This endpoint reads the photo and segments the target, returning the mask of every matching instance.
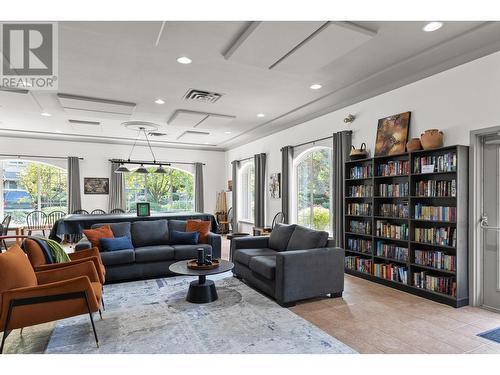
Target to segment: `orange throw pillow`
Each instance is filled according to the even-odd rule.
[[[99,239],[102,238],[114,238],[113,232],[112,231],[109,225],[106,225],[101,227],[94,229],[83,230],[83,232],[92,245],[92,247],[96,247],[100,249],[100,243]]]
[[[207,236],[210,231],[211,227],[211,222],[209,221],[193,220],[187,220],[186,228],[186,232],[198,232],[199,234],[199,242],[202,243],[207,243]]]

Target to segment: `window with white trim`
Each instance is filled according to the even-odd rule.
[[[238,212],[239,220],[244,222],[253,223],[254,221],[255,197],[255,170],[253,161],[245,163],[240,169],[239,182],[239,193],[238,197],[239,203],[239,208]]]
[[[332,149],[328,147],[315,147],[302,152],[294,161],[293,211],[295,223],[313,229],[327,231],[332,234],[331,221],[331,180],[332,158]]]

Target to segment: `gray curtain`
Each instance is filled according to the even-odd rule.
[[[123,173],[115,173],[115,171],[120,165],[119,163],[111,162],[111,166],[110,183],[109,192],[108,213],[115,209],[121,209],[126,211],[125,192],[125,186],[124,177]]]
[[[331,210],[332,214],[332,221],[333,235],[335,246],[344,248],[344,190],[345,168],[345,163],[348,159],[352,143],[352,131],[342,131],[333,134],[332,167],[332,206]]]
[[[81,210],[81,199],[80,180],[79,161],[79,157],[68,157],[68,212],[70,214],[76,210]]]
[[[203,164],[198,162],[194,164],[195,166],[195,211],[200,213],[204,212],[204,201],[203,178]]]
[[[286,146],[281,149],[282,155],[281,182],[281,204],[282,206],[281,210],[284,215],[284,223],[291,223],[290,212],[290,186],[291,171],[293,160],[293,146]]]
[[[238,231],[238,224],[237,201],[237,180],[238,170],[240,165],[239,161],[236,160],[232,162],[232,216],[233,214],[232,223],[232,229],[233,233],[239,232]]]
[[[265,227],[265,212],[266,190],[266,153],[254,154],[254,160],[255,176],[254,180],[255,186],[254,190],[255,194],[254,224],[257,227]]]

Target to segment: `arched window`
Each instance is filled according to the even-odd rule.
[[[0,161],[0,174],[2,177],[2,184],[1,189],[4,191],[0,195],[1,204],[0,213],[0,218],[7,214],[12,216],[12,222],[18,224],[26,224],[26,215],[33,210],[41,210],[48,214],[53,211],[59,210],[67,212],[67,171],[62,168],[44,163],[25,160],[15,159],[13,160],[4,160]]]
[[[331,164],[332,152],[331,148],[325,147],[315,147],[304,152],[297,157],[294,162],[294,176],[293,209],[295,221],[299,225],[318,230],[324,230],[332,233],[330,212],[331,200]]]
[[[253,161],[249,161],[244,164],[240,169],[239,178],[239,185],[238,187],[239,195],[238,199],[239,203],[239,208],[238,212],[239,220],[250,223],[254,223],[255,195],[255,170]]]
[[[169,212],[194,211],[194,177],[192,173],[172,167],[165,166],[166,173],[162,174],[155,173],[156,167],[148,168],[149,174],[129,173],[125,173],[125,185],[126,205],[127,211],[136,212],[136,202],[150,202],[152,212]]]

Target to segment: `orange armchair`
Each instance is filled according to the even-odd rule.
[[[68,254],[68,255],[71,260],[70,262],[63,263],[47,264],[42,250],[36,241],[27,237],[20,237],[25,238],[24,245],[24,249],[32,266],[35,271],[40,271],[53,269],[57,269],[61,267],[65,267],[70,264],[74,264],[89,261],[93,262],[98,273],[101,284],[105,284],[105,275],[106,271],[101,259],[100,253],[98,248],[93,248]],[[18,236],[9,236],[11,237],[18,238]]]
[[[35,272],[23,251],[18,245],[14,245],[5,252],[0,254],[0,273],[2,280],[0,284],[0,332],[4,331],[0,347],[0,352],[2,354],[6,338],[12,330],[88,313],[90,318],[97,346],[99,346],[98,339],[93,318],[93,313],[100,312],[102,293],[102,286],[93,261],[87,261],[58,268]]]

